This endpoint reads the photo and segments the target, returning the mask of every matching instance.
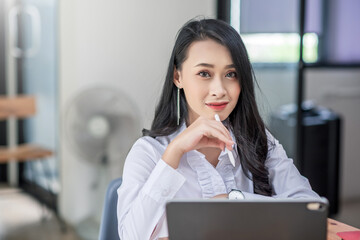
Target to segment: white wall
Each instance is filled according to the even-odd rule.
[[[215,17],[216,9],[215,0],[186,0],[178,1],[174,0],[142,1],[100,0],[59,0],[60,34],[60,59],[59,82],[60,96],[59,107],[61,115],[60,128],[61,126],[60,170],[62,190],[60,196],[60,212],[64,219],[70,223],[77,224],[89,215],[98,205],[96,200],[98,192],[91,190],[91,185],[96,179],[97,172],[95,166],[87,163],[73,154],[67,145],[64,133],[64,114],[74,96],[84,88],[97,84],[108,84],[119,88],[127,94],[137,105],[140,113],[139,117],[142,121],[142,127],[150,127],[154,110],[165,75],[168,62],[177,31],[185,22],[194,17],[200,15],[208,17]],[[141,128],[137,133],[140,137]],[[122,175],[119,170],[118,176]]]

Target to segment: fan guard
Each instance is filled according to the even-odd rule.
[[[79,158],[94,163],[107,163],[115,161],[124,161],[127,153],[133,143],[139,136],[140,130],[139,115],[136,106],[132,100],[121,91],[115,88],[102,86],[100,87],[94,87],[81,91],[69,104],[65,117],[65,128],[68,145]]]

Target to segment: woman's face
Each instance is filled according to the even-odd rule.
[[[174,70],[174,82],[176,86],[183,89],[187,102],[188,114],[187,124],[189,125],[200,116],[210,119],[214,119],[214,115],[218,114],[221,120],[226,119],[234,109],[237,103],[241,89],[238,78],[238,74],[235,69],[229,50],[224,46],[210,39],[199,41],[194,42],[189,46],[186,60],[182,63],[181,71]]]

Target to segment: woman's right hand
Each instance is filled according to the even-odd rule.
[[[222,123],[215,120],[208,119],[203,117],[199,117],[187,128],[180,134],[169,144],[162,157],[165,162],[171,166],[176,169],[178,166],[181,158],[183,154],[190,151],[208,147],[218,148],[222,150],[226,147],[230,150],[232,150],[232,146],[234,143],[231,137],[230,133]]]

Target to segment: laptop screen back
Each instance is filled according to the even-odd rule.
[[[306,201],[291,200],[279,201],[230,201],[218,200],[176,201],[167,202],[166,210],[170,240],[180,240],[195,239],[199,240],[226,239],[266,239],[275,240],[290,239],[294,240],[301,239],[326,239],[327,229],[327,211],[328,207],[326,203]]]

